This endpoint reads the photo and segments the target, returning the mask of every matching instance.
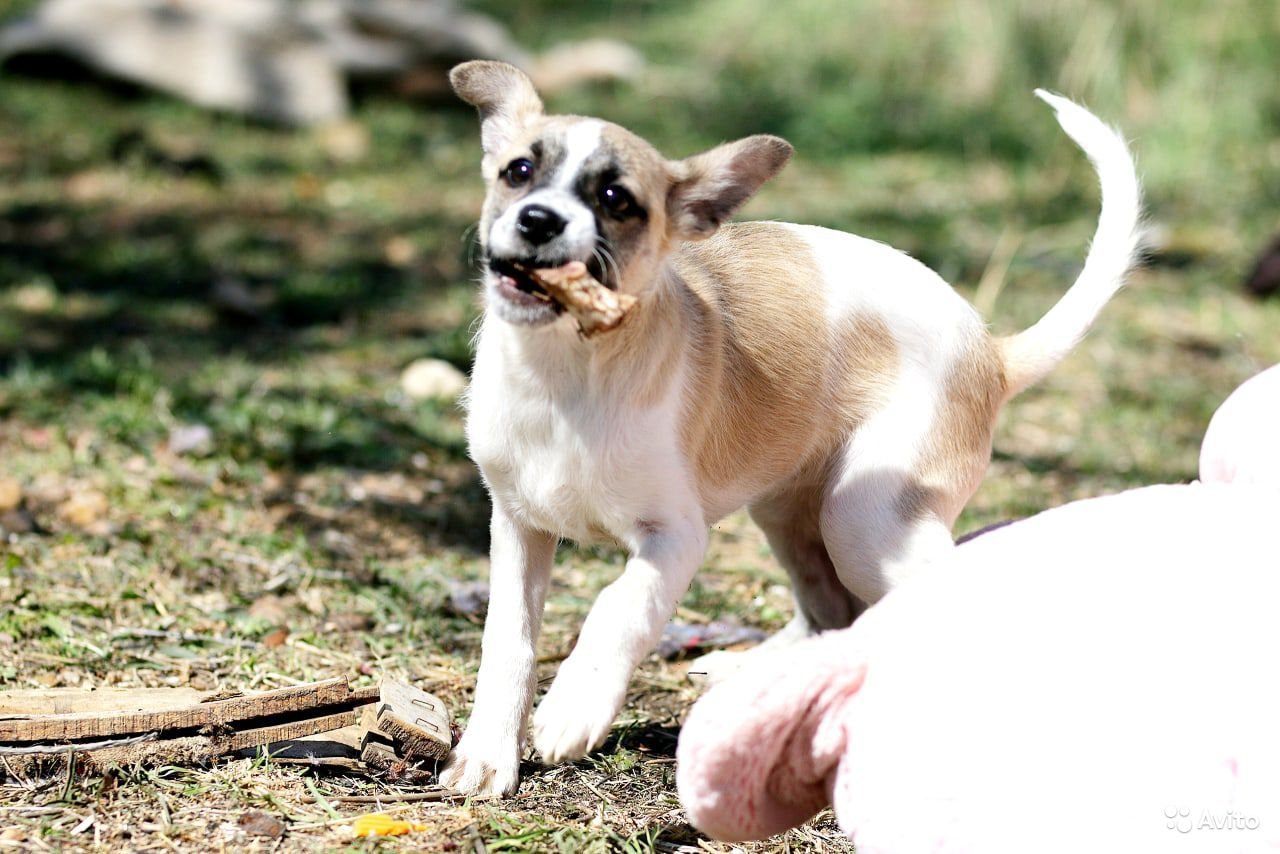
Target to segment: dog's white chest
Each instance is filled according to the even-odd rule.
[[[668,493],[682,482],[672,412],[665,406],[640,410],[619,406],[587,394],[577,398],[557,396],[538,384],[514,381],[509,372],[492,371],[478,358],[473,383],[467,433],[472,456],[483,471],[495,501],[500,501],[535,527],[578,542],[625,541],[641,521],[657,518],[670,503]]]

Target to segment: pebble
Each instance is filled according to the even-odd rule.
[[[402,389],[406,395],[415,400],[452,400],[457,398],[467,386],[467,376],[450,363],[437,359],[421,359],[413,362],[404,369],[400,380]]]

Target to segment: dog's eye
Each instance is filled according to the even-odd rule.
[[[607,212],[616,217],[625,217],[633,213],[637,208],[636,201],[630,192],[619,184],[610,184],[601,188],[599,195],[601,205]]]
[[[506,183],[512,187],[522,186],[530,181],[534,172],[534,164],[528,158],[518,158],[507,165],[503,171],[502,176]]]

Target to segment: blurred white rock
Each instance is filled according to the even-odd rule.
[[[401,388],[408,397],[417,400],[453,400],[458,398],[467,386],[467,376],[451,364],[442,360],[426,358],[414,361],[403,370],[401,377]]]

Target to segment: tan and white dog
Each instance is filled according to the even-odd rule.
[[[1124,139],[1078,105],[1038,91],[1097,168],[1102,184],[1102,214],[1084,269],[1064,298],[1035,326],[1009,338],[993,338],[975,311],[929,268],[881,243],[822,228],[771,222],[726,224],[727,218],[788,161],[793,148],[775,136],[753,136],[674,162],[620,126],[592,118],[547,115],[528,77],[510,65],[480,60],[453,69],[453,88],[481,112],[482,170],[488,190],[479,229],[487,263],[484,312],[469,395],[467,439],[492,496],[491,598],[471,722],[442,775],[443,784],[468,793],[513,791],[535,685],[535,649],[557,540],[621,543],[631,554],[621,575],[600,594],[533,719],[533,744],[548,763],[579,757],[603,740],[623,702],[633,668],[650,651],[703,558],[710,524],[746,505],[791,577],[797,606],[794,622],[767,646],[850,623],[867,605],[953,547],[950,526],[979,483],[989,461],[995,418],[1004,403],[1053,368],[1081,338],[1131,267],[1138,239],[1141,192]],[[583,260],[599,281],[639,299],[620,329],[585,340],[556,305],[541,298],[527,270],[561,265]],[[710,663],[720,670],[735,664],[721,653]]]

